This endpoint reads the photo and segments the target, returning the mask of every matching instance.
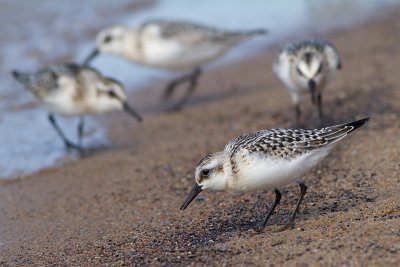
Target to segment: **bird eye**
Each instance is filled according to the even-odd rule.
[[[112,36],[108,35],[104,38],[103,43],[108,43],[112,40]]]
[[[201,175],[204,176],[208,176],[210,174],[210,170],[209,169],[205,169],[201,171]]]
[[[108,90],[107,93],[110,97],[116,98],[117,96],[113,90]]]

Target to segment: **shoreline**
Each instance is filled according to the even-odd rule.
[[[292,209],[298,193],[296,185],[285,187],[281,204],[263,234],[252,230],[273,200],[273,192],[259,192],[234,196],[224,193],[205,192],[186,212],[179,212],[179,207],[191,185],[194,165],[201,157],[210,152],[221,150],[228,140],[242,133],[265,128],[287,127],[291,125],[294,117],[291,100],[285,88],[272,74],[271,65],[275,56],[274,49],[236,63],[216,68],[201,77],[198,89],[182,112],[164,114],[147,107],[156,107],[165,81],[155,81],[144,90],[131,95],[135,109],[146,111],[145,122],[139,125],[126,116],[115,113],[106,115],[100,122],[106,122],[112,147],[98,150],[83,159],[58,167],[48,168],[16,181],[0,183],[0,263],[6,265],[106,265],[136,264],[171,265],[269,264],[354,265],[395,266],[400,263],[400,245],[397,230],[400,226],[400,202],[398,192],[400,132],[399,77],[400,61],[392,56],[400,54],[400,36],[396,33],[400,26],[398,7],[381,18],[325,34],[339,50],[344,63],[335,80],[324,93],[324,104],[329,124],[341,123],[372,114],[370,125],[347,139],[333,151],[330,156],[304,177],[309,187],[294,230],[277,231]],[[305,97],[302,105],[307,125],[314,126],[315,113]]]
[[[244,43],[235,48],[232,56],[232,51],[219,60],[210,64],[205,67],[205,74],[216,72],[230,65],[235,66],[241,62],[250,61],[259,55],[275,53],[279,50],[279,46],[290,36],[290,40],[298,40],[300,36],[326,36],[329,34],[362,24],[366,19],[365,11],[359,14],[354,18],[350,19],[346,16],[345,22],[333,27],[330,18],[323,22],[324,26],[314,28],[308,25],[300,32],[289,34],[290,31],[285,34],[274,33],[271,40],[266,40],[255,43],[249,46]],[[138,82],[135,86],[140,88],[130,90],[128,86],[128,91],[129,99],[133,99],[139,106],[144,113],[163,113],[174,103],[170,100],[167,104],[160,101],[160,94],[165,87],[169,80],[179,76],[179,73],[165,74],[155,75],[150,78],[145,75],[148,79],[147,82]],[[55,146],[51,150],[50,163],[46,163],[39,167],[37,162],[33,162],[25,169],[18,169],[10,167],[14,174],[8,174],[0,179],[0,184],[22,179],[28,176],[33,175],[42,169],[58,167],[66,163],[76,160],[77,155],[65,151],[62,146]],[[88,150],[92,155],[98,151],[103,151],[113,146],[105,136],[108,129],[109,120],[119,119],[121,112],[115,112],[117,113],[108,117],[98,116],[88,116],[90,129],[87,135],[90,135]],[[214,98],[221,98],[234,95],[236,93],[246,93],[247,89],[244,91],[240,91],[240,81],[229,85],[231,90],[207,90],[207,94],[198,99],[190,99],[189,102],[196,105],[212,100]],[[379,8],[375,13],[371,15],[374,20],[384,17],[389,10],[390,4],[385,5]],[[129,7],[136,12],[155,3],[148,3],[146,4],[141,2]],[[43,155],[46,142],[41,142],[41,147],[35,151]],[[245,56],[239,51],[252,48],[256,49]],[[67,127],[74,127],[74,120],[68,120],[64,121]],[[35,123],[47,125],[47,120],[41,120]],[[32,100],[26,105],[37,106],[37,103]],[[47,142],[58,142],[58,138],[50,138]],[[182,87],[177,90],[179,96],[183,92]],[[22,151],[18,154],[26,154],[26,151]],[[94,35],[93,28],[89,32]],[[267,36],[257,38],[269,38],[268,34]],[[136,66],[132,71],[137,70]],[[129,69],[129,65],[124,66]],[[67,134],[72,134],[75,132],[70,132]],[[23,147],[28,146],[25,143]]]

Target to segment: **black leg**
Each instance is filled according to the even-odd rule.
[[[261,230],[265,227],[269,219],[273,213],[276,207],[280,202],[281,198],[281,194],[279,190],[277,189],[274,190],[275,194],[275,200],[272,206],[268,212],[266,217],[262,225],[261,226]]]
[[[164,91],[162,99],[165,100],[171,97],[171,96],[178,85],[187,81],[189,82],[188,91],[187,89],[186,95],[187,95],[189,91],[193,91],[195,86],[197,82],[197,80],[201,73],[201,69],[198,67],[191,72],[182,76],[177,78],[177,79],[171,81],[167,86]]]
[[[188,74],[186,74],[171,81],[166,87],[163,94],[162,99],[165,100],[171,97],[172,94],[177,86],[182,83],[188,80],[192,77],[192,73]]]
[[[296,121],[296,127],[299,127],[300,126],[301,112],[298,102],[296,105],[295,103],[295,107]]]
[[[180,110],[190,97],[193,93],[196,88],[198,79],[201,74],[201,70],[200,68],[196,68],[192,73],[190,78],[190,82],[188,88],[187,86],[187,90],[184,95],[177,103],[177,104],[171,109],[175,111]]]
[[[317,97],[317,104],[319,119],[320,125],[322,128],[323,124],[323,117],[322,100],[322,95],[320,92]]]
[[[78,143],[79,147],[83,148],[82,144],[83,140],[84,128],[84,116],[80,116],[78,127]]]
[[[297,212],[298,214],[299,207],[305,195],[307,190],[307,186],[303,183],[299,183],[300,189],[300,196],[297,203],[295,208],[290,218],[287,222],[285,226],[281,229],[284,230],[285,230],[290,227],[292,230],[294,227],[294,222]]]
[[[49,120],[52,125],[58,134],[64,142],[67,148],[73,148],[78,150],[81,151],[81,148],[78,146],[74,144],[66,138],[66,137],[59,126],[58,125],[53,115],[54,114],[49,114],[48,117]]]

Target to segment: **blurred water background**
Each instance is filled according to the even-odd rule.
[[[48,122],[46,113],[28,92],[13,80],[9,70],[36,71],[49,64],[74,61],[80,63],[94,46],[93,40],[98,30],[106,26],[117,23],[136,25],[148,19],[163,18],[186,20],[208,24],[228,29],[267,28],[270,32],[268,38],[257,38],[237,47],[222,59],[212,64],[211,68],[237,60],[266,48],[291,36],[301,37],[302,33],[306,31],[316,34],[329,30],[343,27],[366,20],[372,17],[381,9],[400,4],[399,0],[296,0],[276,1],[254,0],[245,1],[217,0],[199,0],[195,1],[179,0],[162,0],[158,1],[146,0],[79,0],[62,1],[46,0],[0,0],[0,93],[0,179],[9,179],[33,172],[47,166],[74,159],[74,155],[66,152],[62,143]],[[129,90],[136,90],[155,77],[159,78],[168,77],[172,74],[131,64],[113,56],[103,55],[94,61],[94,66],[102,72],[123,82]],[[94,117],[88,117],[85,134],[85,146],[94,146],[107,143],[107,131]],[[71,139],[75,140],[77,119],[67,118],[59,120],[62,128]]]

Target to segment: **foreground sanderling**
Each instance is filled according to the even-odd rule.
[[[120,25],[110,27],[103,30],[97,35],[96,42],[96,48],[85,60],[84,64],[89,64],[91,60],[101,52],[115,54],[134,62],[148,66],[171,70],[184,71],[191,72],[170,82],[166,88],[164,94],[164,99],[169,98],[173,92],[176,86],[188,80],[189,85],[185,94],[173,109],[180,109],[188,99],[196,87],[198,78],[201,73],[201,66],[224,54],[232,47],[240,42],[248,39],[255,35],[266,34],[266,30],[236,31],[226,31],[206,26],[188,22],[171,21],[163,20],[156,20],[147,22],[135,28],[130,28]]]
[[[281,198],[281,194],[278,188],[297,180],[301,189],[300,196],[293,212],[284,229],[288,227],[294,227],[294,220],[307,189],[306,185],[298,178],[328,155],[334,146],[351,132],[368,122],[369,118],[352,122],[314,130],[294,129],[276,129],[264,130],[242,135],[230,141],[225,147],[224,151],[210,154],[205,157],[198,163],[195,173],[195,183],[191,191],[186,198],[180,209],[184,211],[192,201],[202,190],[207,189],[220,191],[224,190],[235,193],[246,192],[265,189],[274,189],[276,197],[262,225],[261,229],[265,227],[267,222]]]
[[[115,110],[121,110],[123,109],[140,121],[142,120],[141,116],[133,109],[129,105],[126,100],[127,98],[122,85],[117,81],[103,76],[95,69],[74,64],[53,65],[33,74],[28,74],[15,71],[12,72],[14,78],[32,92],[36,99],[40,101],[49,112],[49,119],[51,123],[68,148],[74,148],[81,151],[81,146],[84,122],[83,115],[90,114],[97,114]],[[80,116],[80,120],[78,128],[78,134],[79,140],[77,145],[68,140],[55,120],[53,113],[68,116]]]
[[[299,105],[300,95],[303,92],[310,91],[312,103],[317,105],[318,109],[320,123],[323,124],[322,97],[322,90],[335,76],[336,70],[341,68],[341,63],[338,52],[332,44],[326,41],[320,40],[307,40],[288,44],[281,49],[279,56],[273,66],[274,71],[281,81],[285,84],[289,91],[295,107],[296,119],[296,123],[299,124],[301,113]]]

